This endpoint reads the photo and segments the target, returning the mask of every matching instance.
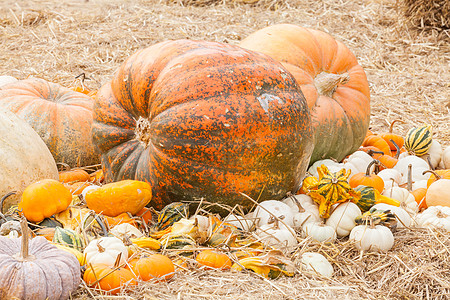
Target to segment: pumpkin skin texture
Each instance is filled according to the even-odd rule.
[[[50,152],[43,141],[30,125],[13,113],[0,107],[0,168],[2,174],[0,178],[0,195],[2,196],[12,191],[16,191],[16,194],[9,196],[5,201],[3,205],[3,211],[7,211],[11,206],[18,203],[25,188],[34,182],[47,178],[52,179],[58,179],[58,171],[57,166]]]
[[[69,295],[77,289],[81,281],[81,275],[79,262],[75,256],[63,250],[59,249],[53,245],[43,237],[36,237],[29,241],[29,256],[25,261],[16,255],[21,252],[21,238],[9,238],[0,236],[0,299],[26,299],[39,300],[69,299]]]
[[[313,147],[313,140],[310,115],[304,98],[294,78],[277,62],[267,56],[227,44],[202,41],[177,40],[163,42],[139,51],[127,59],[116,72],[111,82],[103,86],[98,92],[94,110],[93,140],[102,153],[102,162],[105,178],[108,182],[124,179],[146,180],[152,186],[154,205],[158,210],[171,202],[204,198],[213,201],[231,205],[241,204],[246,208],[253,204],[239,193],[244,193],[254,199],[281,199],[289,191],[296,191],[306,170]]]
[[[52,154],[56,162],[66,163],[72,167],[98,164],[100,155],[96,153],[91,137],[93,99],[84,94],[73,91],[58,84],[35,78],[24,79],[0,88],[0,106],[10,110],[31,125],[43,140]]]
[[[368,130],[370,114],[370,92],[366,74],[352,53],[345,45],[328,34],[321,31],[290,24],[278,24],[267,27],[255,32],[243,40],[239,45],[244,48],[264,53],[281,62],[294,76],[301,87],[311,111],[312,120],[315,136],[315,146],[310,163],[326,158],[333,158],[340,162],[347,155],[356,151],[361,144]],[[324,81],[333,83],[328,86]]]

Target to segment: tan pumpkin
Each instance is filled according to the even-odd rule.
[[[45,80],[36,78],[30,78],[0,87],[0,106],[10,110],[26,121],[42,138],[52,154],[56,162],[66,163],[72,166],[84,166],[99,163],[100,159],[94,148],[91,137],[91,129],[93,117],[93,102],[92,98],[82,93],[77,92]]]
[[[311,159],[311,163],[320,159],[332,157],[339,161],[349,154],[357,150],[364,139],[369,126],[370,108],[370,96],[369,85],[364,71],[351,51],[341,42],[336,40],[330,35],[321,31],[290,24],[278,24],[267,27],[255,32],[243,40],[239,45],[244,48],[264,53],[279,61],[293,74],[306,98],[311,113],[313,126],[315,133],[315,147]]]
[[[29,184],[47,178],[58,180],[58,170],[55,162],[50,152],[43,141],[31,126],[11,112],[0,107],[0,150],[0,168],[1,172],[0,181],[0,197],[12,191],[17,192],[4,200],[3,211],[5,211],[11,206],[19,202],[23,191]]]

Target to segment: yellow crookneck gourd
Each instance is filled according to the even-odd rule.
[[[319,176],[318,181],[311,180],[305,185],[303,187],[308,195],[319,205],[319,211],[320,217],[325,218],[329,217],[332,205],[343,202],[355,200],[360,198],[360,193],[352,189],[348,183],[348,179],[351,172],[350,170],[342,169],[335,173],[330,172],[324,164],[317,168]]]

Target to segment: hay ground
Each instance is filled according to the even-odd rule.
[[[397,6],[397,0],[295,0],[279,1],[261,0],[256,6],[225,0],[204,6],[189,5],[197,1],[117,0],[20,0],[16,1],[3,1],[0,5],[0,75],[11,75],[23,79],[31,75],[68,86],[74,83],[74,77],[84,72],[91,80],[84,82],[89,88],[96,89],[109,80],[114,71],[126,58],[137,50],[167,39],[199,39],[236,44],[252,32],[270,24],[291,23],[325,31],[342,41],[353,51],[366,72],[370,83],[372,99],[371,127],[376,132],[387,131],[390,120],[401,119],[406,123],[396,125],[395,130],[403,135],[412,126],[428,123],[433,125],[434,137],[445,145],[450,145],[450,31],[436,28],[414,29],[406,22]],[[450,243],[448,234],[434,234],[421,230],[404,230],[396,233],[396,245],[388,254],[367,254],[361,256],[343,240],[332,249],[307,241],[302,243],[298,254],[310,249],[319,250],[333,258],[336,276],[329,280],[298,274],[294,277],[268,281],[249,273],[214,272],[198,270],[178,273],[170,283],[147,284],[129,295],[130,299],[343,299],[450,299]],[[76,299],[93,298],[92,291],[81,288]],[[112,299],[126,299],[119,296]]]

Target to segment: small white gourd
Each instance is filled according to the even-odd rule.
[[[334,270],[331,264],[322,254],[314,252],[306,252],[301,255],[302,270],[303,272],[314,275],[320,274],[321,275],[328,278],[332,277]]]
[[[358,206],[354,203],[350,202],[344,202],[335,207],[330,216],[326,221],[326,225],[328,225],[335,228],[338,237],[344,237],[349,235],[351,231],[356,225],[355,218],[361,215],[361,211]]]
[[[327,225],[322,222],[310,222],[303,225],[303,231],[306,236],[310,237],[314,240],[320,242],[322,242],[331,243],[335,241],[337,237],[335,228],[331,226]]]
[[[444,229],[450,233],[450,207],[438,206],[431,206],[426,209],[416,217],[417,226],[421,228],[435,228]]]
[[[286,204],[281,201],[275,200],[267,200],[258,204],[256,208],[253,213],[257,226],[261,226],[267,224],[269,224],[269,220],[271,220],[275,217],[279,219],[284,223],[289,226],[293,227],[294,223],[293,222],[293,213],[290,207]]]
[[[381,225],[358,225],[352,229],[349,237],[349,241],[353,242],[355,246],[358,250],[371,251],[380,252],[384,252],[389,250],[393,247],[394,243],[394,237],[391,231],[388,227]]]

